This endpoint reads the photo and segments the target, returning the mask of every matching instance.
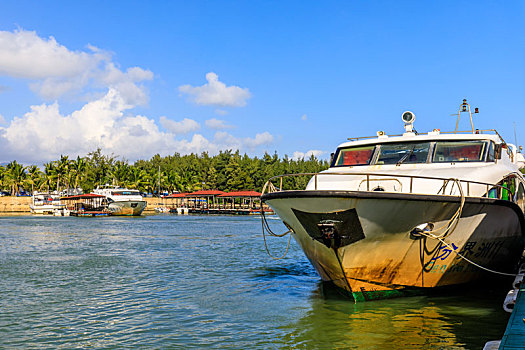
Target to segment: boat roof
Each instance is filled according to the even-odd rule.
[[[103,198],[106,196],[102,195],[101,195],[93,193],[86,193],[88,194],[75,195],[62,197],[59,199],[64,200],[73,200],[86,199]]]
[[[219,195],[218,197],[223,197],[221,198],[228,197],[260,197],[261,195],[261,193],[254,191],[233,191],[235,192],[230,192]]]
[[[185,197],[190,193],[173,193],[175,194],[171,194],[167,196],[162,197],[164,198],[181,198]]]
[[[211,196],[215,196],[223,198],[228,197],[260,197],[261,193],[254,191],[241,191],[225,192],[217,190],[201,190],[196,192],[188,193],[180,193],[172,194],[168,196],[164,196],[164,198],[181,198],[190,197]]]
[[[431,132],[423,133],[407,132],[403,134],[395,135],[387,135],[382,132],[378,132],[378,136],[359,137],[355,138],[349,138],[347,142],[340,144],[339,147],[343,147],[365,145],[402,142],[413,142],[434,141],[447,140],[451,141],[458,140],[490,140],[499,143],[505,143],[505,142],[496,130],[477,130],[473,133],[472,131],[464,132],[442,132],[437,129]]]
[[[190,197],[193,196],[209,196],[220,195],[225,193],[224,191],[214,190],[200,190],[188,194],[186,195]]]
[[[110,190],[127,191],[138,191],[138,190],[126,188],[127,187],[111,186],[107,186],[109,187],[104,186],[100,186],[95,189],[96,190]]]

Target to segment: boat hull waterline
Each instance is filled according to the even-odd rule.
[[[145,201],[138,201],[132,200],[130,201],[115,201],[108,204],[108,209],[111,213],[111,215],[118,216],[138,216],[142,213],[146,206],[147,202]]]
[[[323,280],[329,281],[351,293],[356,301],[386,298],[422,292],[426,289],[468,283],[483,277],[487,272],[461,258],[457,253],[486,268],[504,272],[512,272],[523,250],[525,225],[522,209],[512,202],[487,198],[467,197],[456,227],[443,238],[447,245],[436,239],[410,234],[419,225],[430,222],[436,227],[445,226],[457,211],[462,201],[456,196],[428,195],[376,192],[334,191],[285,191],[265,194],[262,198],[292,231],[293,236]],[[325,225],[337,231],[335,239],[327,239],[324,230]]]

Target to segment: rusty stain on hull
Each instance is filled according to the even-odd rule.
[[[413,200],[416,195],[406,199],[394,198],[387,200],[380,198],[303,198],[299,200],[282,198],[266,201],[294,231],[294,237],[323,279],[351,292],[357,301],[397,296],[407,293],[411,294],[414,290],[466,283],[483,276],[482,271],[459,258],[456,253],[462,252],[483,266],[499,268],[503,271],[509,271],[523,249],[523,216],[519,217],[512,203],[497,201],[467,201],[456,230],[446,238],[449,246],[453,243],[454,251],[438,241],[423,237],[419,239],[410,236],[410,230],[423,222],[433,222],[438,227],[444,224],[455,211],[458,204],[452,201],[448,202]],[[296,215],[297,211],[318,216],[320,220],[327,220],[323,215],[319,216],[319,208],[326,209],[326,214],[356,210],[365,238],[335,248],[319,239],[311,223],[304,224],[304,216]],[[328,233],[339,228],[334,223]]]

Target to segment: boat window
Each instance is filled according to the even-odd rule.
[[[141,194],[137,191],[112,191],[111,194],[114,195],[138,195]]]
[[[447,142],[437,142],[435,148],[433,159],[433,162],[439,163],[440,162],[478,162],[483,161],[484,155],[484,150],[487,144],[487,141],[459,141],[455,142],[449,141]]]
[[[375,148],[375,144],[370,146],[354,147],[350,148],[342,149],[338,149],[336,156],[334,157],[335,161],[332,166],[343,166],[364,165],[369,165]]]
[[[379,152],[376,164],[395,164],[426,163],[427,161],[430,146],[430,142],[423,142],[421,143],[389,143],[380,145]]]
[[[495,160],[495,153],[494,144],[493,142],[489,142],[489,147],[487,152],[487,156],[486,158],[487,162],[494,162]]]
[[[524,210],[525,208],[525,189],[523,183],[519,182],[518,187],[516,194],[516,202],[521,209]]]

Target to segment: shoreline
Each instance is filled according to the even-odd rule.
[[[0,216],[15,215],[32,215],[30,209],[31,197],[4,196],[0,198]],[[164,206],[162,198],[151,197],[153,198],[143,198],[148,203],[143,213],[155,213],[154,208],[158,206]]]

